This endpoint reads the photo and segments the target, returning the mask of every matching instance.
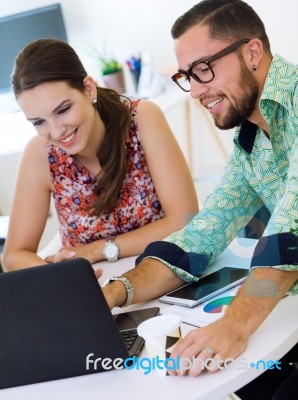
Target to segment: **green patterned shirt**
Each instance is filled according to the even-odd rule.
[[[156,257],[166,264],[185,281],[194,281],[201,272],[217,258],[255,214],[264,202],[271,215],[267,227],[255,250],[251,268],[268,266],[285,270],[297,270],[298,266],[298,126],[298,68],[276,54],[270,66],[260,101],[260,111],[270,127],[270,139],[255,125],[247,121],[235,131],[234,148],[228,162],[221,182],[206,200],[201,210],[187,226],[166,238],[165,242],[177,246],[190,258],[188,267],[178,261],[185,257],[181,254],[176,259],[166,253],[173,253],[173,249],[166,246],[157,252],[151,247],[149,253],[145,250],[144,257]],[[206,261],[201,269],[191,267],[191,258],[195,253],[205,257]],[[292,293],[298,294],[298,282],[291,289]]]

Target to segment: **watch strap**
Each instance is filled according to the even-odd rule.
[[[131,305],[132,303],[133,298],[134,294],[134,290],[132,285],[130,281],[126,277],[122,276],[117,276],[109,279],[106,284],[108,284],[114,281],[118,281],[122,282],[125,287],[127,296],[125,303],[120,307],[125,307]]]

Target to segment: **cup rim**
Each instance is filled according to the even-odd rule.
[[[173,331],[178,327],[179,327],[181,323],[181,319],[178,315],[174,314],[166,314],[164,315],[159,315],[148,319],[140,324],[137,328],[138,335],[144,338],[164,335]]]

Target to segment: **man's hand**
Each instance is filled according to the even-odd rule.
[[[192,361],[192,357],[199,360],[192,365],[189,370],[175,371],[168,371],[173,375],[187,375],[196,376],[200,374],[205,360],[212,359],[208,363],[208,370],[212,372],[218,371],[227,358],[236,359],[245,349],[249,338],[267,317],[276,305],[298,278],[298,271],[284,271],[272,268],[258,268],[252,270],[223,317],[218,321],[203,328],[197,329],[189,333],[174,350],[170,357],[175,358],[179,356],[182,361],[184,357]],[[183,370],[183,362],[180,364]]]
[[[203,328],[196,329],[188,333],[184,339],[176,346],[170,357],[176,359],[179,355],[181,362],[181,370],[177,371],[169,371],[169,375],[183,375],[198,376],[202,371],[206,360],[208,360],[208,371],[213,372],[218,371],[227,358],[231,358],[235,359],[238,356],[245,350],[248,338],[240,335],[235,328],[231,329],[230,323],[223,318],[222,319]],[[189,369],[189,361],[184,362],[185,369],[183,369],[183,359],[191,360],[191,365]]]

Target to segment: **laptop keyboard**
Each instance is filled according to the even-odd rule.
[[[123,331],[120,332],[125,345],[128,351],[130,350],[138,337],[137,330],[138,329],[132,329]]]

